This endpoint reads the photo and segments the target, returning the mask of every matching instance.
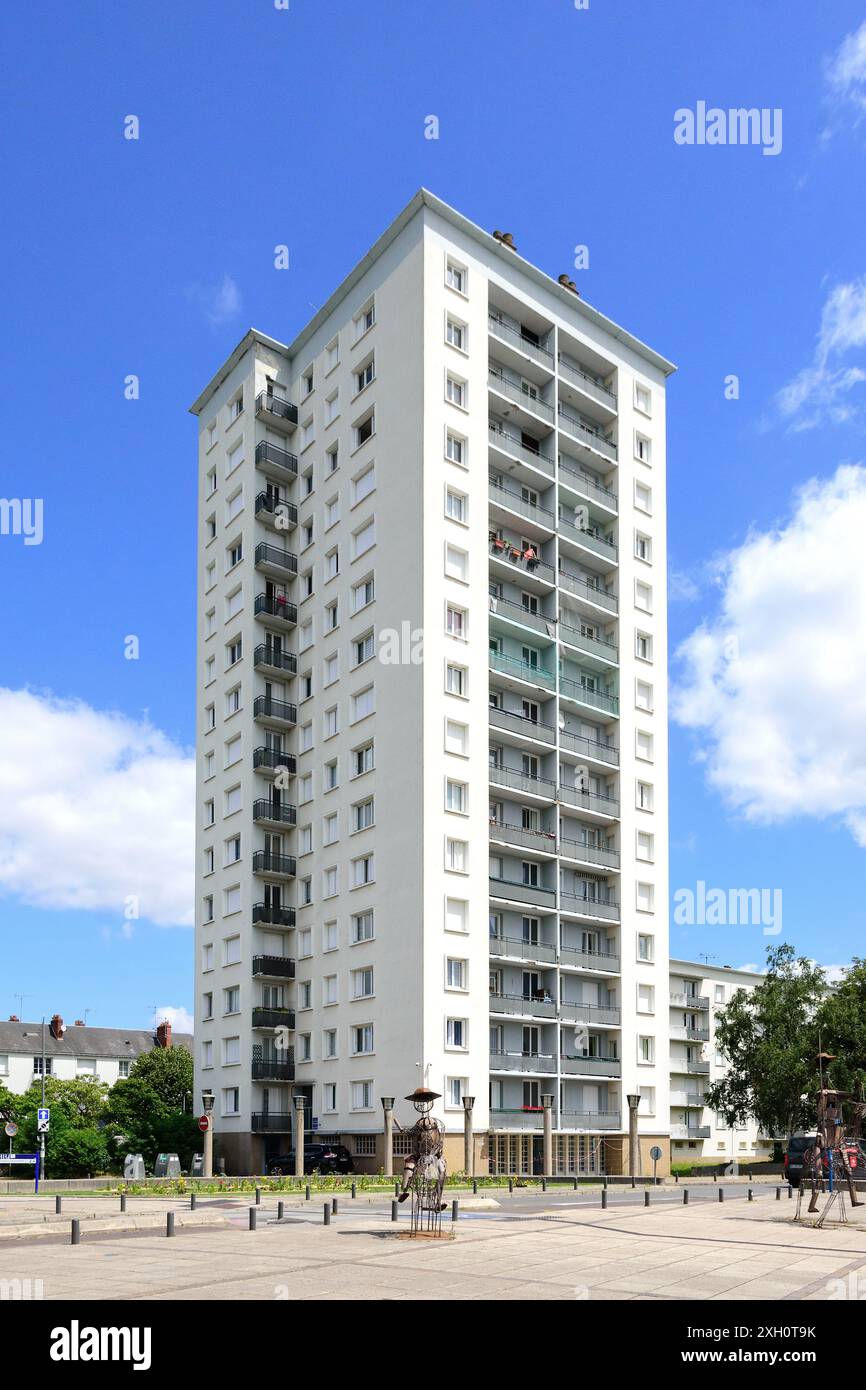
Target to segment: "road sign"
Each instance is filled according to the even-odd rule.
[[[4,1127],[5,1133],[10,1139],[18,1133],[18,1127],[16,1123],[12,1121],[7,1121]]]
[[[40,1134],[49,1132],[50,1122],[50,1108],[39,1108],[37,1111],[37,1133]]]
[[[314,1116],[311,1120],[312,1131],[318,1131],[319,1127],[319,1118]]]
[[[654,1145],[650,1151],[650,1156],[656,1163],[662,1156],[662,1149],[658,1145]]]
[[[207,1132],[209,1128],[209,1120],[208,1115],[204,1114],[199,1117],[198,1124],[199,1130],[203,1133]]]

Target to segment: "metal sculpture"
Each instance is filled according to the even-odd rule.
[[[443,1124],[431,1115],[433,1104],[440,1094],[421,1086],[404,1099],[411,1101],[420,1118],[407,1132],[412,1146],[404,1165],[402,1188],[398,1200],[403,1203],[411,1195],[412,1201],[410,1235],[441,1235],[441,1214],[446,1205],[442,1199],[447,1169],[443,1153],[445,1133]]]
[[[804,1153],[804,1173],[810,1174],[811,1192],[808,1213],[817,1212],[819,1192],[825,1192],[825,1173],[829,1184],[830,1198],[819,1220],[821,1225],[838,1197],[841,1221],[846,1219],[840,1181],[844,1180],[852,1208],[863,1205],[857,1196],[849,1149],[852,1140],[856,1148],[866,1106],[859,1102],[854,1102],[852,1121],[849,1126],[851,1133],[844,1134],[842,1114],[842,1100],[853,1100],[848,1093],[825,1086],[825,1063],[835,1060],[830,1054],[819,1053],[818,1057],[821,1086],[817,1098],[817,1130],[815,1142]],[[802,1192],[802,1184],[798,1196],[798,1217]]]

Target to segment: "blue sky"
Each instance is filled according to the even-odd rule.
[[[861,700],[863,608],[822,584],[842,553],[853,565],[863,508],[861,365],[866,355],[866,253],[854,199],[866,170],[866,49],[860,4],[775,3],[597,0],[578,12],[571,0],[442,0],[422,7],[397,0],[292,0],[286,13],[267,0],[150,0],[147,5],[30,6],[16,1],[3,8],[7,215],[0,230],[6,326],[2,347],[6,399],[0,496],[45,499],[42,545],[0,535],[0,670],[8,764],[0,822],[1,1013],[55,1011],[103,1025],[146,1022],[155,1006],[192,1007],[191,932],[173,918],[172,883],[185,881],[181,833],[169,847],[154,793],[163,787],[180,824],[190,784],[183,755],[194,739],[195,425],[186,408],[249,324],[288,341],[422,183],[483,226],[511,229],[524,255],[555,275],[570,268],[576,243],[590,246],[590,268],[575,274],[583,297],[680,364],[669,391],[669,536],[674,585],[669,624],[681,697],[671,736],[671,885],[781,887],[785,938],[826,963],[841,963],[862,947],[866,794],[866,715]],[[771,158],[756,147],[680,147],[673,141],[674,111],[697,104],[782,108],[783,150]],[[672,951],[737,965],[763,960],[761,928],[672,927]],[[123,921],[123,897],[141,891],[157,920]],[[717,651],[729,637],[743,646],[737,671],[720,669]],[[291,270],[273,270],[275,244],[290,246]],[[124,400],[124,377],[140,377],[140,400]],[[140,139],[122,138],[126,115],[140,117]],[[724,399],[724,378],[738,375],[740,399]],[[124,659],[124,638],[139,637],[140,659]],[[439,140],[423,138],[428,115],[439,117]],[[815,478],[811,503],[797,491]]]

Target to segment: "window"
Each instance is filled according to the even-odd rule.
[[[446,1078],[445,1091],[446,1107],[453,1109],[462,1109],[465,1079],[450,1077]]]
[[[654,1013],[655,1009],[654,1000],[654,985],[638,984],[637,989],[637,1006],[638,1012],[645,1013]]]
[[[467,401],[467,382],[449,372],[446,376],[445,398],[451,404],[461,409],[466,409]]]
[[[301,776],[298,780],[298,795],[299,805],[312,800],[313,792],[312,774],[308,773]]]
[[[464,933],[468,932],[468,903],[464,900],[448,897],[445,901],[445,930]]]
[[[314,519],[311,517],[302,523],[301,530],[301,550],[306,549],[313,543],[314,537]]]
[[[654,961],[654,935],[643,933],[637,933],[637,959],[644,962],[650,963]]]
[[[205,731],[207,732],[212,731],[215,727],[215,707],[212,703],[205,707]]]
[[[647,416],[651,415],[651,393],[649,388],[635,381],[634,390],[634,404],[635,408]]]
[[[304,1062],[308,1062],[312,1060],[312,1034],[305,1033],[298,1036],[299,1061]]]
[[[650,1064],[654,1063],[655,1057],[655,1039],[651,1036],[643,1035],[639,1035],[637,1040],[638,1048],[638,1062],[644,1064]]]
[[[636,835],[636,858],[646,861],[652,862],[654,858],[654,836],[649,832],[638,831]]]
[[[445,809],[450,812],[463,815],[467,814],[468,806],[468,787],[465,783],[447,779],[446,783],[445,796]]]
[[[240,835],[235,835],[225,841],[224,865],[227,865],[239,861],[241,857],[241,839]]]
[[[636,508],[648,514],[652,514],[652,491],[650,487],[635,480],[634,491],[634,504]]]
[[[634,588],[634,601],[636,607],[648,613],[652,613],[653,595],[652,586],[640,580],[636,580]]]
[[[214,969],[214,948],[212,943],[207,943],[202,948],[202,969],[204,973]]]
[[[467,271],[465,267],[449,258],[446,260],[445,281],[447,286],[462,295],[466,295],[467,283]]]
[[[243,445],[241,441],[227,453],[225,464],[225,476],[228,477],[240,466],[243,460]]]
[[[204,768],[204,776],[205,780],[211,779],[215,774],[215,756],[212,750],[206,753],[203,760]]]
[[[205,924],[211,923],[215,920],[214,903],[214,898],[212,893],[203,897],[202,904],[202,917]],[[211,854],[211,862],[212,860],[212,852]]]
[[[353,1111],[373,1109],[373,1081],[359,1081],[351,1083],[351,1107]]]
[[[222,1088],[222,1116],[234,1116],[239,1114],[239,1097],[240,1093],[238,1087]]]
[[[447,693],[465,698],[467,694],[468,671],[464,667],[449,663],[446,667],[446,679],[445,686]]]
[[[299,1009],[306,1010],[312,1008],[312,983],[309,979],[298,984],[298,1005]]]
[[[635,685],[635,703],[637,708],[649,712],[653,710],[653,687],[650,683],[640,680],[636,680]]]
[[[450,519],[464,525],[467,521],[467,498],[465,494],[457,491],[449,486],[446,490],[445,499],[445,515]]]
[[[205,573],[205,589],[208,591],[214,587],[216,583],[216,562],[211,562],[206,566]]]
[[[215,803],[212,798],[204,802],[203,813],[203,823],[205,828],[212,826],[215,822]]]
[[[355,999],[372,997],[374,993],[374,968],[370,966],[351,971],[352,997]]]
[[[725,988],[723,984],[716,984],[714,987],[714,1002],[718,1004],[724,1004],[725,1000]]]
[[[325,352],[326,373],[331,371],[339,362],[339,336],[336,336],[330,343],[326,345]]]
[[[356,341],[372,328],[375,323],[375,303],[374,299],[370,299],[365,305],[355,316],[353,321],[354,325]]]
[[[237,735],[225,742],[225,767],[227,768],[240,760],[242,753],[242,735]]]
[[[448,753],[461,756],[466,756],[468,751],[468,726],[455,720],[445,719],[445,749]]]
[[[368,1054],[374,1052],[374,1029],[373,1024],[356,1025],[351,1029],[352,1049],[353,1055]]]
[[[354,440],[355,448],[359,448],[371,438],[375,432],[375,420],[374,413],[372,411],[354,426]]]
[[[375,868],[374,855],[371,853],[352,861],[352,881],[354,887],[360,887],[375,881]]]
[[[337,1045],[337,1029],[330,1029],[323,1032],[323,1058],[330,1059],[336,1058],[338,1054]]]
[[[335,975],[329,975],[324,977],[323,982],[323,1005],[328,1006],[336,1005],[338,999],[337,990],[338,977]]]
[[[323,924],[323,953],[335,952],[338,948],[338,926],[336,921],[330,921]]]
[[[654,910],[654,885],[644,882],[636,882],[636,906],[638,911],[651,912]]]
[[[338,612],[338,601],[335,600],[327,606],[324,611],[324,632],[330,632],[336,629],[339,623]]]
[[[340,513],[339,496],[335,496],[326,502],[325,507],[325,529],[328,529],[340,521]]]
[[[353,559],[357,559],[375,545],[375,520],[372,518],[353,535]]]
[[[651,462],[651,441],[645,436],[636,431],[634,437],[634,455],[637,460],[649,465]]]
[[[339,416],[339,391],[335,389],[325,400],[325,424],[327,425],[333,422]]]
[[[312,645],[314,640],[313,633],[313,624],[312,617],[301,624],[298,630],[299,642],[298,647],[299,653],[307,649]]]
[[[215,657],[211,656],[205,660],[205,666],[204,681],[205,685],[211,684],[215,679]]]
[[[207,1021],[213,1019],[213,991],[207,991],[202,994],[202,1020]]]
[[[335,812],[324,817],[323,822],[323,845],[326,846],[335,843],[339,838],[339,815]]]
[[[225,714],[227,718],[239,711],[241,707],[241,691],[242,687],[239,685],[234,687],[225,694]]]
[[[654,742],[652,734],[641,730],[636,730],[636,757],[642,761],[652,762],[654,757]]]
[[[651,635],[636,629],[635,636],[635,655],[638,659],[649,662],[653,661],[653,640]]]
[[[374,798],[369,798],[352,806],[352,823],[353,833],[357,833],[373,826],[375,818],[374,811]]]
[[[335,683],[339,676],[339,662],[337,653],[333,653],[325,658],[323,665],[323,683],[325,687]]]
[[[445,846],[445,865],[446,869],[453,872],[466,873],[468,869],[468,843],[461,840],[446,837]]]
[[[223,990],[223,1010],[224,1014],[232,1014],[240,1012],[240,986],[231,986]]]
[[[313,730],[312,721],[307,721],[299,727],[299,750],[301,753],[312,750],[313,745]]]
[[[356,395],[365,389],[375,379],[375,361],[373,355],[354,370],[354,387]]]
[[[356,505],[373,492],[376,486],[375,465],[371,465],[352,482],[352,497],[353,505]]]
[[[465,1049],[467,1045],[467,1020],[460,1018],[446,1018],[446,1047],[453,1049]]]
[[[463,467],[466,467],[466,456],[467,442],[465,438],[450,430],[446,430],[445,452],[446,458],[450,461]]]
[[[235,617],[241,610],[243,606],[243,588],[240,586],[226,597],[225,606],[225,616],[227,622]]]
[[[651,538],[644,533],[635,530],[634,535],[634,545],[636,558],[647,563],[652,563],[652,543]]]
[[[322,1090],[323,1104],[322,1108],[325,1113],[332,1113],[337,1111],[337,1087],[335,1083],[325,1083]],[[325,1053],[325,1056],[334,1055]]]
[[[467,328],[465,324],[449,315],[446,319],[445,339],[447,344],[461,352],[465,352],[467,348]]]
[[[214,872],[214,851],[213,846],[209,846],[204,849],[203,856],[204,862],[203,869],[205,876]],[[210,917],[205,920],[213,920],[212,912]]]
[[[375,711],[375,687],[371,685],[351,696],[351,719],[353,723],[357,722],[371,714]]]
[[[338,870],[336,866],[330,866],[323,870],[322,885],[323,883],[323,898],[331,898],[338,895],[339,889]]]
[[[300,433],[300,448],[302,451],[308,447],[314,442],[315,434],[314,420],[311,415],[301,424]]]
[[[450,577],[466,583],[468,577],[468,555],[466,551],[450,544],[446,544],[445,557],[445,573]]]
[[[310,928],[303,928],[298,933],[298,958],[309,958],[312,954],[312,932]]]
[[[226,650],[226,665],[228,669],[242,659],[242,637],[239,636],[227,645]]]
[[[351,944],[357,944],[374,939],[374,912],[371,910],[353,915],[351,919]]]
[[[242,538],[240,538],[227,548],[226,555],[226,570],[229,571],[239,564],[243,558],[243,549]]]
[[[353,602],[353,613],[356,613],[373,601],[375,594],[373,576],[369,576],[354,585],[352,590]]]
[[[241,890],[239,885],[234,885],[224,890],[224,910],[223,915],[227,916],[241,910]]]
[[[243,488],[239,488],[228,500],[226,506],[226,521],[230,522],[240,513],[243,508]]]
[[[323,718],[323,737],[326,739],[333,737],[338,733],[338,707],[335,706],[325,711]]]
[[[217,490],[217,476],[215,468],[208,471],[206,478],[206,496],[209,497]]]
[[[205,635],[207,639],[212,636],[216,630],[216,612],[215,608],[210,608],[205,615]]]
[[[234,964],[239,963],[241,959],[241,940],[239,935],[235,935],[224,939],[224,965],[228,966]]]
[[[339,465],[339,442],[335,441],[328,449],[325,455],[326,471],[329,475],[336,471]]]
[[[636,784],[636,808],[645,811],[652,812],[654,799],[653,789],[653,785],[639,780]]]
[[[217,527],[216,514],[212,513],[206,520],[206,539],[208,543],[215,539],[217,532]]]
[[[352,777],[358,777],[374,768],[374,743],[368,743],[351,751]]]
[[[446,988],[453,990],[467,990],[467,961],[462,958],[446,957]]]
[[[352,648],[353,665],[358,666],[371,659],[375,654],[375,639],[373,629],[353,641]]]
[[[326,793],[338,788],[339,782],[338,761],[335,758],[324,765],[323,776],[323,789]]]
[[[313,902],[312,893],[312,880],[310,876],[306,876],[299,881],[299,902],[301,906],[309,905]]]
[[[465,610],[449,603],[446,608],[446,633],[460,641],[466,640],[467,614]]]

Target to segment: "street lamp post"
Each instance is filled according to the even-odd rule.
[[[641,1098],[639,1094],[628,1094],[626,1098],[629,1109],[629,1174],[632,1178],[637,1176],[638,1164],[638,1109]]]
[[[473,1115],[475,1097],[470,1095],[464,1095],[463,1099],[464,1115],[464,1169],[468,1178],[473,1178],[475,1174],[474,1151]]]
[[[295,1111],[295,1176],[300,1180],[304,1175],[305,1141],[304,1113],[306,1102],[306,1095],[302,1093],[297,1093],[293,1096]]]
[[[204,1134],[203,1176],[208,1179],[213,1177],[213,1111],[215,1099],[214,1094],[209,1091],[202,1091],[202,1098],[203,1110],[209,1124]]]
[[[43,1014],[41,1029],[41,1108],[45,1109],[46,1089],[45,1077],[46,1067],[45,1038],[45,1019]],[[44,1129],[40,1136],[40,1174],[44,1180],[45,1174],[45,1136]]]
[[[383,1109],[384,1125],[384,1145],[383,1170],[386,1177],[393,1177],[393,1110],[395,1098],[384,1096],[380,1098]]]
[[[554,1099],[553,1094],[543,1094],[541,1098],[543,1110],[543,1175],[547,1177],[552,1176],[553,1168],[552,1121],[552,1114]]]

